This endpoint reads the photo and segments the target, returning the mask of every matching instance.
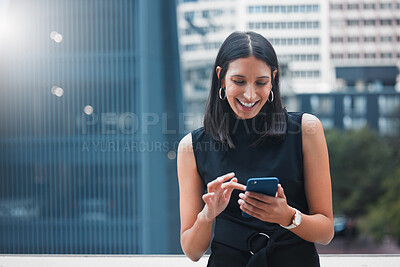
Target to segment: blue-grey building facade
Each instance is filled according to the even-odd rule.
[[[183,131],[179,125],[179,116],[182,112],[182,104],[176,19],[176,5],[174,0],[96,0],[23,0],[3,2],[1,6],[6,17],[1,18],[6,26],[0,34],[0,254],[25,253],[121,254],[180,253],[179,234],[178,187],[176,173],[176,148]]]

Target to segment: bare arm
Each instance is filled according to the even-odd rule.
[[[232,182],[238,182],[233,173],[219,177],[207,185],[208,194],[204,194],[205,188],[197,169],[192,144],[192,138],[190,133],[181,140],[178,149],[178,160],[177,158],[180,199],[181,235],[181,245],[184,252],[191,260],[198,261],[205,252],[210,244],[212,228],[212,224],[216,216],[225,209],[229,201],[233,189],[223,189],[222,184],[231,179]]]
[[[292,229],[293,232],[308,241],[323,244],[329,244],[334,235],[333,221],[332,200],[331,181],[329,165],[329,157],[325,137],[321,123],[315,116],[308,114],[304,114],[302,119],[303,159],[304,169],[305,189],[310,215],[303,215],[303,220],[300,226]]]

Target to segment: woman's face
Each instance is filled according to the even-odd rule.
[[[239,119],[249,119],[256,116],[267,101],[272,88],[271,69],[264,61],[258,59],[253,56],[245,58],[240,58],[230,62],[225,78],[221,82],[221,86],[226,89],[225,91],[226,95],[226,99],[234,112]],[[221,67],[218,66],[216,70],[219,78]],[[276,69],[273,73],[275,78],[276,72]]]

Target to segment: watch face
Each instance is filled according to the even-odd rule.
[[[298,226],[299,224],[300,226],[301,221],[302,217],[301,219],[301,214],[298,212],[296,212],[294,220],[294,224]]]

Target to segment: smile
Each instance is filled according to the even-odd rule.
[[[251,108],[256,104],[260,101],[258,101],[250,103],[248,103],[241,101],[238,99],[237,99],[240,104],[244,107],[247,108]]]

